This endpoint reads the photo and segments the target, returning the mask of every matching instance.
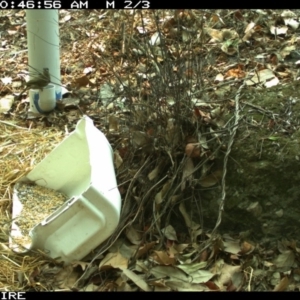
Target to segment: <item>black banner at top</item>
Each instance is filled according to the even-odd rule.
[[[176,1],[158,0],[12,0],[0,0],[0,9],[193,9],[224,8],[228,9],[233,8],[226,2],[226,7],[222,7],[225,3],[221,1],[217,1],[209,3],[208,1],[198,0],[180,0]],[[252,6],[258,9],[259,3],[251,1]],[[236,3],[242,6],[241,3]],[[278,2],[276,4],[278,7]],[[240,9],[244,7],[239,7]]]

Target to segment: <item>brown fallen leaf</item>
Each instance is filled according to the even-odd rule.
[[[113,268],[126,269],[128,266],[128,259],[124,258],[121,254],[122,253],[116,252],[118,253],[109,253],[104,257],[100,263],[99,268],[101,270],[105,270]]]
[[[255,248],[254,246],[247,242],[243,242],[240,246],[241,250],[240,253],[243,254],[250,254]]]
[[[144,291],[152,291],[151,287],[144,281],[141,275],[138,275],[131,271],[132,270],[124,269],[123,272],[127,277],[135,283],[138,287]]]
[[[200,157],[201,151],[201,149],[199,143],[190,143],[186,145],[185,152],[188,157],[197,158],[195,157]]]
[[[289,284],[289,281],[288,276],[287,278],[286,276],[282,278],[278,284],[274,287],[273,291],[283,291],[287,289],[285,288],[287,288]]]
[[[157,242],[153,241],[155,242],[148,243],[139,248],[138,252],[137,253],[136,258],[139,258],[146,254],[149,250],[155,246],[156,243],[157,245]]]
[[[182,176],[181,190],[183,191],[184,190],[186,186],[186,182],[188,181],[190,182],[193,178],[194,168],[194,164],[192,159],[188,157],[185,162],[183,169]]]
[[[166,252],[162,251],[154,251],[155,255],[152,256],[153,258],[158,264],[163,265],[174,265],[175,263],[175,258],[171,258]]]
[[[116,116],[112,115],[110,115],[109,118],[109,131],[112,132],[117,132],[119,129],[119,120]]]
[[[73,81],[71,86],[75,88],[79,88],[87,86],[89,83],[90,85],[90,81],[87,76],[83,75],[85,76],[79,77],[77,78]]]

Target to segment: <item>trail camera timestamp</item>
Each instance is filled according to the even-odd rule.
[[[52,0],[36,1],[32,0],[26,1],[27,0],[15,1],[6,1],[0,0],[0,9],[57,9],[62,8],[62,6],[61,1],[57,0]]]
[[[63,9],[84,9],[91,8],[98,9],[102,8],[113,9],[147,9],[151,8],[151,0],[122,0],[124,1],[116,0],[103,0],[95,2],[95,1],[92,2],[88,0],[69,0],[65,1],[59,0],[0,0],[0,9]]]

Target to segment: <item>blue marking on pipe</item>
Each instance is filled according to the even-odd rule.
[[[57,93],[56,94],[56,100],[61,100],[62,98],[62,94],[63,93],[59,92]]]
[[[34,96],[34,100],[33,100],[35,107],[39,113],[46,113],[40,108],[39,103],[39,93],[35,93]]]

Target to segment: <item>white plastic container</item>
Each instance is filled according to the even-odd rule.
[[[93,124],[92,120],[84,116],[77,124],[76,129],[64,140],[21,181],[28,180],[36,184],[59,191],[67,195],[69,199],[57,210],[31,229],[30,234],[32,242],[27,249],[40,249],[53,258],[59,258],[67,263],[83,258],[110,236],[118,225],[121,206],[121,198],[117,186],[113,162],[113,152],[106,138]],[[14,192],[13,203],[13,219],[17,217],[20,212],[20,202],[17,196],[17,192]],[[13,221],[11,245],[13,248],[13,238],[20,234],[17,225]]]

